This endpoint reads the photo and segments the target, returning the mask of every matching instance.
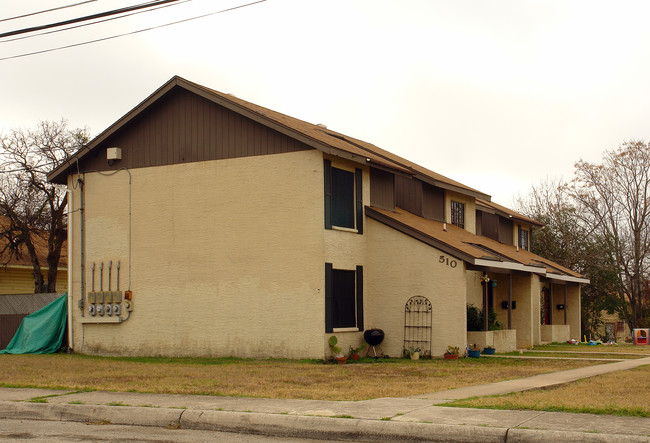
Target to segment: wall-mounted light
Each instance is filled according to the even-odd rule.
[[[121,152],[121,148],[117,147],[108,147],[106,151],[107,158],[109,166],[112,166],[115,161],[120,160],[121,160],[122,156]]]

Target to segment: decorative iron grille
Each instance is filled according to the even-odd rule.
[[[405,352],[411,347],[415,349],[419,347],[421,356],[431,356],[432,322],[432,306],[430,302],[426,297],[420,296],[413,296],[405,303],[404,322],[404,343],[403,347]]]

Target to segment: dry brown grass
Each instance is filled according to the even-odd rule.
[[[369,362],[341,366],[311,362],[263,360],[209,359],[167,359],[161,358],[139,359],[108,358],[58,354],[54,355],[0,355],[0,386],[165,393],[333,400],[358,400],[382,397],[400,397],[428,393],[460,387],[487,383],[594,364],[587,361],[496,359],[462,359],[458,361],[430,360],[412,362],[408,360]]]
[[[558,387],[515,393],[497,397],[487,397],[454,402],[453,406],[510,409],[520,409],[594,413],[601,414],[632,415],[650,417],[650,366],[644,366],[631,370],[616,372],[578,381]]]

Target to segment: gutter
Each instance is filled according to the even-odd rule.
[[[589,279],[570,276],[551,273],[545,273],[545,277],[550,278],[548,279],[566,282],[586,284],[590,284],[590,280]]]
[[[534,273],[544,275],[546,272],[544,268],[537,267],[533,266],[529,266],[514,262],[497,261],[482,259],[478,258],[473,260],[473,264],[476,266],[496,268],[503,269],[526,272]]]

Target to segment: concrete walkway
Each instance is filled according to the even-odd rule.
[[[406,398],[385,398],[362,401],[283,400],[254,398],[103,392],[85,392],[0,388],[0,418],[34,420],[57,420],[149,426],[167,426],[194,429],[228,431],[292,437],[366,441],[536,441],[650,442],[650,418],[623,417],[531,411],[491,410],[435,406],[436,403],[472,396],[492,395],[553,385],[609,372],[627,369],[650,363],[649,357],[563,371],[521,379]]]

